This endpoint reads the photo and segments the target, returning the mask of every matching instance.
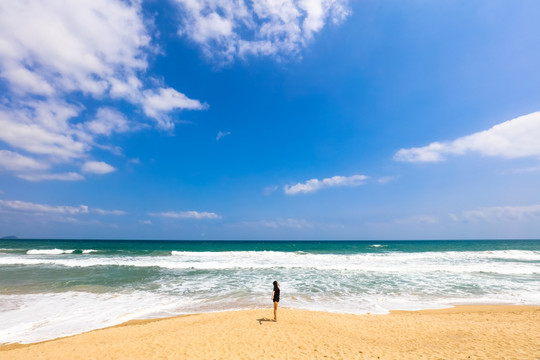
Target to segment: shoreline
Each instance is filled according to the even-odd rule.
[[[540,321],[540,306],[514,305],[458,305],[451,308],[413,311],[393,311],[384,315],[366,314],[360,315],[282,308],[278,309],[278,323],[272,321],[272,308],[182,315],[166,318],[134,320],[110,327],[90,331],[81,334],[28,344],[17,343],[0,345],[0,353],[3,360],[33,358],[47,359],[67,358],[74,359],[110,358],[119,359],[137,358],[142,359],[167,358],[173,359],[236,358],[252,359],[269,358],[309,359],[330,358],[355,359],[378,359],[457,358],[495,359],[512,358],[536,360],[540,358],[540,333],[537,328]]]
[[[524,305],[502,304],[459,304],[457,305],[442,305],[438,307],[409,310],[390,310],[386,313],[353,313],[322,310],[317,310],[288,307],[279,307],[279,310],[289,310],[328,314],[360,316],[386,316],[394,314],[407,313],[430,313],[428,312],[442,313],[447,310],[451,312],[457,311],[474,312],[478,309],[479,313],[484,308],[489,308],[489,311],[500,312],[504,312],[508,308],[540,308],[540,305]],[[57,340],[70,338],[81,335],[107,329],[137,325],[142,325],[149,323],[165,320],[211,314],[232,313],[248,311],[265,311],[272,308],[262,308],[237,309],[210,311],[182,314],[169,316],[132,319],[118,324],[105,326],[100,328],[90,329],[76,334],[68,335],[32,342],[14,342],[0,343],[0,352],[7,349],[31,346]]]

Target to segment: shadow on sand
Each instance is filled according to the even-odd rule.
[[[274,322],[274,320],[273,319],[262,317],[264,318],[257,319],[257,320],[261,326],[262,322]]]

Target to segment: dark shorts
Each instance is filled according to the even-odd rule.
[[[279,298],[276,299],[275,297],[273,300],[275,302],[279,302]]]

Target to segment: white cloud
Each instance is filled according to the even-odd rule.
[[[223,131],[218,131],[216,138],[216,141],[218,141],[222,138],[231,134],[231,132],[229,131],[221,132]]]
[[[364,175],[353,175],[351,176],[334,176],[330,178],[325,178],[321,180],[317,179],[311,179],[304,183],[298,183],[294,185],[285,185],[284,190],[285,194],[290,195],[294,195],[300,193],[307,193],[316,191],[325,188],[329,187],[344,186],[359,186],[364,184],[368,177]]]
[[[180,8],[180,20],[179,35],[187,37],[201,46],[205,55],[210,58],[216,58],[226,62],[232,61],[236,57],[243,57],[248,55],[263,56],[274,55],[278,56],[287,55],[296,56],[309,40],[329,22],[336,24],[342,21],[349,15],[348,0],[256,0],[252,1],[238,0],[175,0]]]
[[[151,44],[151,35],[147,28],[140,1],[104,0],[84,0],[74,1],[52,0],[44,2],[40,0],[0,1],[0,79],[8,90],[0,107],[0,139],[18,151],[25,151],[21,155],[50,167],[60,164],[75,165],[80,160],[87,161],[93,148],[111,149],[116,155],[122,152],[118,147],[100,144],[95,140],[112,134],[144,127],[128,120],[110,106],[112,101],[125,100],[141,108],[148,117],[162,129],[173,129],[175,120],[169,117],[168,112],[180,109],[203,109],[204,105],[165,85],[156,79],[147,76],[148,54],[156,54],[158,49]],[[60,179],[64,176],[40,173],[26,174],[20,177],[36,180]],[[91,118],[87,112],[95,110],[80,105],[82,99],[92,98],[98,109],[95,117]],[[108,106],[99,108],[101,103]],[[142,118],[143,123],[149,120]]]
[[[170,212],[152,213],[147,213],[151,216],[168,218],[185,219],[219,219],[223,216],[212,212],[208,212],[186,211],[180,212],[168,211]]]
[[[82,171],[88,173],[101,174],[105,174],[116,171],[116,168],[115,168],[108,164],[104,162],[94,161],[87,161],[82,167]]]
[[[444,155],[462,155],[468,152],[476,152],[482,155],[489,156],[497,156],[507,158],[516,158],[532,156],[540,156],[540,112],[537,112],[519,117],[494,126],[490,129],[459,138],[450,142],[435,142],[423,147],[404,149],[399,150],[394,157],[397,161],[416,162],[439,162],[444,160]]]
[[[57,92],[79,90],[87,94],[102,95],[110,88],[112,79],[124,83],[137,72],[148,67],[144,50],[150,47],[150,37],[145,27],[138,2],[128,3],[121,1],[95,0],[82,0],[75,2],[52,0],[45,2],[37,0],[25,0],[13,2],[7,1],[0,3],[0,49],[1,73],[13,88],[25,93],[36,93],[42,95],[50,95]]]
[[[450,214],[451,219],[455,221],[466,222],[478,222],[482,221],[491,222],[508,221],[506,220],[517,221],[521,221],[529,219],[536,219],[540,218],[540,205],[527,205],[525,206],[509,206],[487,207],[474,210],[465,211],[460,215]]]

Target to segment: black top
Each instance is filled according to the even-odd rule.
[[[278,286],[274,286],[274,294],[273,301],[275,302],[279,302],[280,298],[280,290]]]

